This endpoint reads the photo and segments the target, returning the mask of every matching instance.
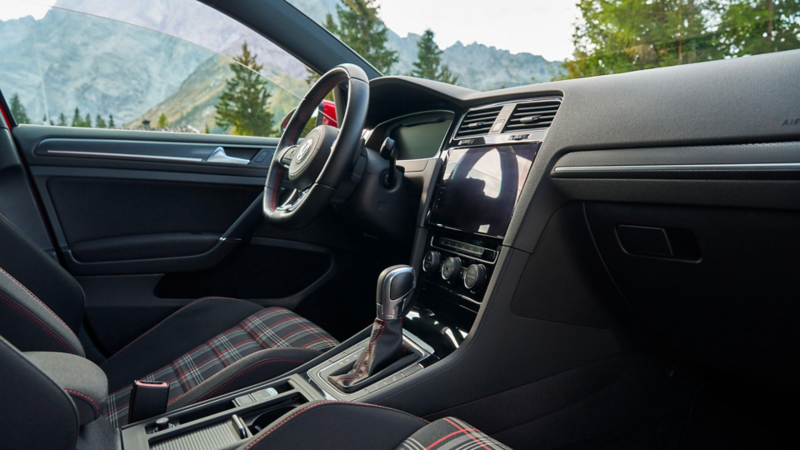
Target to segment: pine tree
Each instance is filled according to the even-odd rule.
[[[82,116],[81,118],[80,112],[78,107],[76,107],[73,118],[71,124],[72,127],[82,127],[84,126]]]
[[[344,8],[337,4],[336,9],[338,24],[334,22],[332,15],[327,14],[325,27],[331,32],[336,35],[347,45],[385,75],[389,73],[392,65],[398,61],[397,52],[387,48],[388,30],[377,14],[380,7],[376,4],[376,0],[344,0],[349,8]]]
[[[208,124],[205,124],[204,133],[205,134],[210,134],[210,132]]]
[[[90,116],[91,115],[87,113],[84,120],[83,125],[84,127],[91,128],[92,126],[92,121]]]
[[[575,48],[573,58],[565,61],[563,78],[573,78],[616,73],[696,62],[720,58],[714,48],[714,35],[711,26],[713,8],[718,4],[717,0],[628,0],[622,1],[580,0],[578,6],[583,18],[572,37]],[[739,2],[750,0],[732,0]]]
[[[719,52],[719,57],[737,57],[781,51],[800,48],[800,0],[732,0],[727,2],[717,4],[716,10],[720,16],[720,23],[718,27],[716,46]]]
[[[230,66],[235,75],[226,82],[226,86],[216,107],[216,123],[225,128],[231,128],[231,134],[258,136],[269,136],[274,133],[272,128],[273,116],[269,109],[271,93],[267,88],[267,82],[259,73],[264,66],[257,63],[256,55],[250,52],[246,42],[242,45],[242,54],[234,57],[235,63]]]
[[[27,114],[26,110],[19,97],[16,92],[12,97],[9,105],[11,114],[14,120],[19,124],[30,124],[30,119]]]
[[[63,114],[65,113],[60,113],[59,115],[58,124],[56,125],[61,126],[68,126],[67,120],[65,115]]]
[[[116,128],[114,121],[113,115],[109,115],[108,128]]]
[[[167,128],[169,125],[168,119],[164,113],[161,113],[158,120],[158,128]]]
[[[97,128],[107,128],[107,125],[105,121],[100,114],[97,114],[95,119],[95,123]]]
[[[412,76],[454,84],[456,83],[458,78],[452,74],[448,67],[442,64],[441,57],[442,51],[437,45],[434,40],[435,33],[431,30],[427,28],[417,45],[418,51],[417,56],[418,60],[413,63],[414,68],[411,73]]]

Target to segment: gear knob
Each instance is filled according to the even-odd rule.
[[[404,265],[390,266],[382,272],[378,279],[376,296],[377,318],[381,320],[388,320],[397,319],[402,316],[405,301],[409,298],[415,287],[416,281],[414,269],[410,266]]]

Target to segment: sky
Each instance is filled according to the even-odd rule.
[[[460,41],[465,45],[475,42],[516,53],[527,52],[544,56],[547,60],[562,60],[570,56],[573,48],[571,37],[577,15],[576,0],[377,0],[380,7],[380,16],[389,28],[402,37],[410,33],[422,34],[429,27],[436,33],[435,42],[442,48],[446,48]],[[0,11],[0,21],[31,15],[38,19],[45,15],[48,5],[54,4],[57,0],[1,0]]]
[[[578,11],[576,6],[577,0],[377,0],[381,7],[379,14],[386,26],[402,37],[410,32],[420,34],[429,27],[436,33],[435,40],[442,49],[460,41],[465,45],[476,42],[515,53],[527,52],[544,56],[547,60],[562,60],[572,55],[572,35]]]
[[[11,0],[2,0],[2,4],[0,6],[0,20],[4,21],[18,18],[30,15],[37,19],[41,19],[47,11],[49,5],[53,5],[58,0],[35,0],[31,1]]]

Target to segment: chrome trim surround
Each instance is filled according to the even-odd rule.
[[[800,162],[796,163],[753,163],[731,164],[681,164],[647,165],[603,166],[568,166],[554,167],[552,175],[561,174],[596,173],[636,173],[659,172],[709,172],[732,171],[736,172],[741,171],[795,171],[800,170]]]
[[[150,155],[146,155],[119,153],[96,152],[65,150],[47,150],[47,155],[75,156],[94,157],[108,158],[131,159],[161,161],[186,162],[203,162],[203,158]]]
[[[367,345],[370,339],[370,337],[362,341],[357,343],[326,361],[309,370],[306,375],[313,386],[329,400],[350,400],[362,397],[369,394],[363,389],[369,389],[369,385],[365,388],[355,392],[347,394],[339,391],[324,379],[321,374],[325,370],[330,368],[346,358],[363,350]],[[403,339],[405,343],[419,351],[421,355],[420,359],[409,365],[398,370],[397,373],[402,372],[415,365],[418,365],[429,357],[434,354],[434,349],[427,344],[408,330],[403,329]]]

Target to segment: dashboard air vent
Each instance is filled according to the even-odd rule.
[[[502,106],[493,107],[468,111],[455,134],[454,139],[458,140],[467,137],[486,135],[490,130],[495,120],[500,113]]]
[[[509,132],[547,128],[550,126],[560,105],[560,101],[541,101],[543,102],[525,103],[517,104],[504,129],[504,132]]]

